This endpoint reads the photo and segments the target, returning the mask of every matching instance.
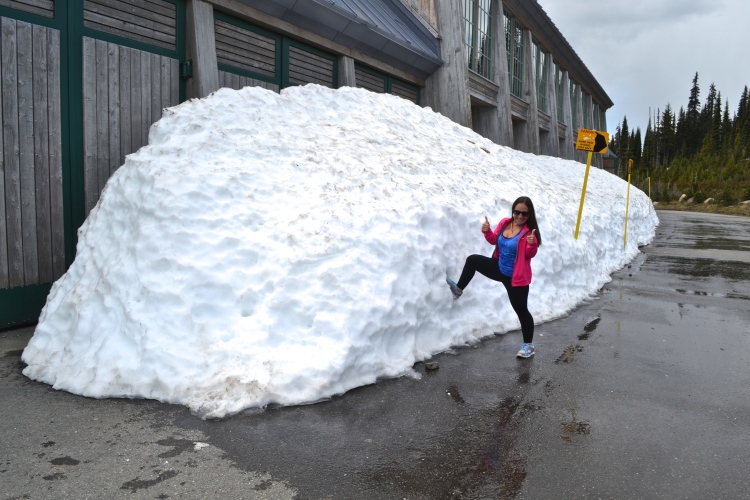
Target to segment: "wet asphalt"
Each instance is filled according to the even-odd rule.
[[[57,391],[22,377],[19,353],[30,329],[0,333],[5,356],[0,359],[0,498],[142,498],[353,499],[618,498],[731,499],[750,498],[750,218],[662,211],[656,237],[629,266],[614,274],[610,283],[568,316],[536,327],[536,356],[528,360],[515,359],[521,332],[511,332],[434,357],[440,369],[427,371],[421,362],[413,367],[420,377],[385,380],[314,405],[269,408],[215,421],[200,420],[184,408],[146,400],[94,400]]]

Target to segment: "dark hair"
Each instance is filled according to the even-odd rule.
[[[528,207],[529,215],[526,224],[529,230],[536,230],[535,234],[537,241],[538,245],[541,246],[542,240],[536,218],[534,206],[530,198],[525,196],[521,196],[514,201],[512,205],[512,210],[515,210],[515,208],[519,203],[523,203]]]

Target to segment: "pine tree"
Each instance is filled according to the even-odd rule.
[[[676,123],[675,136],[674,141],[675,153],[685,156],[687,155],[688,147],[687,143],[689,139],[688,136],[686,112],[682,106],[680,109]]]
[[[627,121],[627,117],[623,118],[622,126],[620,132],[620,140],[619,149],[620,153],[619,157],[621,162],[626,161],[632,158],[629,143],[629,131]]]
[[[643,149],[641,159],[642,165],[651,170],[653,170],[655,163],[655,135],[652,126],[651,119],[649,116],[649,119],[643,143]]]
[[[671,156],[674,152],[675,134],[675,120],[671,110],[671,106],[667,103],[661,121],[661,132],[660,137],[661,153],[660,164],[664,166],[669,166]]]
[[[702,142],[705,138],[706,134],[710,133],[717,97],[717,91],[714,83],[711,82],[705,104],[700,113],[698,132],[697,138]]]
[[[745,158],[750,157],[750,151],[746,151],[750,146],[750,92],[745,85],[740,101],[734,123],[735,143],[739,153]]]
[[[700,124],[700,104],[699,100],[700,94],[700,90],[698,82],[698,73],[696,72],[693,81],[693,85],[691,89],[685,119],[685,132],[684,136],[685,144],[685,154],[688,158],[693,156],[700,146],[701,137],[699,136]]]
[[[710,133],[712,136],[713,148],[712,153],[717,154],[721,151],[722,123],[721,93],[719,91],[713,107],[713,113]]]
[[[729,104],[727,100],[725,103],[721,129],[722,134],[721,137],[721,149],[722,153],[725,157],[730,155],[731,146],[733,141],[733,124],[729,114]]]

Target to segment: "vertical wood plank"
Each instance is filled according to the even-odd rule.
[[[96,96],[97,101],[96,120],[97,159],[96,163],[97,175],[97,182],[95,200],[96,204],[109,176],[109,133],[108,106],[109,102],[108,75],[108,43],[97,39],[95,48],[96,54]]]
[[[40,283],[53,281],[51,229],[50,170],[49,166],[48,85],[48,69],[47,50],[48,42],[47,35],[48,29],[40,26],[34,26],[32,31],[33,45],[33,89],[34,111],[34,149],[37,245],[38,253],[38,278]]]
[[[179,88],[180,79],[179,74],[179,61],[175,59],[169,59],[170,69],[170,106],[175,106],[180,103]]]
[[[146,52],[140,51],[141,73],[140,90],[141,94],[141,146],[148,145],[148,134],[151,123],[151,81],[152,77],[151,73],[150,54]]]
[[[141,52],[133,49],[130,53],[131,71],[131,97],[130,101],[131,111],[131,148],[130,152],[135,152],[141,147],[142,143],[141,123],[142,119],[141,100],[143,97],[141,93],[141,67],[140,56]]]
[[[48,29],[48,104],[50,187],[51,231],[53,277],[54,281],[65,273],[65,257],[64,220],[62,164],[62,130],[60,72],[60,31]]]
[[[109,91],[108,114],[109,148],[109,166],[107,174],[108,178],[119,168],[121,155],[120,149],[121,145],[120,132],[120,111],[121,107],[120,98],[120,76],[119,72],[120,66],[120,56],[119,58],[120,47],[116,44],[110,43],[108,46],[108,83]]]
[[[161,71],[161,85],[160,87],[161,91],[160,102],[160,112],[162,115],[165,108],[171,107],[170,97],[171,87],[171,79],[172,77],[170,67],[169,58],[162,56],[159,59]]]
[[[19,152],[18,94],[16,28],[16,21],[6,18],[2,18],[2,31],[3,103],[3,126],[5,170],[5,206],[7,245],[8,273],[8,287],[23,286],[23,264],[21,206]]]
[[[232,75],[232,83],[231,88],[238,90],[239,88],[239,75]]]
[[[84,141],[84,178],[85,212],[86,217],[94,207],[98,194],[97,159],[98,155],[97,146],[97,129],[96,120],[97,98],[96,71],[96,41],[84,36],[83,43],[83,109]]]
[[[6,221],[5,198],[6,185],[5,181],[6,167],[4,137],[5,121],[4,104],[6,92],[5,69],[5,59],[4,54],[5,50],[4,21],[0,26],[0,59],[0,126],[2,129],[0,132],[0,288],[9,288],[8,250],[8,245]]]
[[[120,126],[121,131],[120,136],[121,143],[119,165],[124,164],[125,157],[132,152],[131,139],[132,126],[131,121],[131,55],[132,49],[124,47],[120,47]]]
[[[156,54],[150,54],[151,64],[151,73],[152,77],[151,82],[151,121],[149,125],[157,121],[161,118],[161,88],[162,80],[161,71],[160,56]]]
[[[35,176],[34,153],[34,133],[33,48],[32,25],[25,22],[17,22],[17,43],[19,118],[19,154],[22,233],[23,237],[22,247],[23,255],[24,285],[38,284],[38,252],[37,245]]]

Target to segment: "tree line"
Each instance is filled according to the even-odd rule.
[[[669,201],[686,194],[698,204],[711,196],[719,203],[727,205],[750,199],[750,92],[747,85],[742,91],[736,111],[730,114],[729,100],[722,100],[722,96],[713,83],[709,87],[705,102],[701,107],[698,74],[696,72],[687,104],[675,112],[670,104],[659,110],[649,120],[645,133],[642,138],[640,127],[630,131],[626,117],[617,125],[615,133],[611,137],[609,147],[619,158],[619,174],[627,178],[627,161],[633,158],[634,166],[631,181],[646,192],[649,175],[651,179],[651,196],[656,201]]]

